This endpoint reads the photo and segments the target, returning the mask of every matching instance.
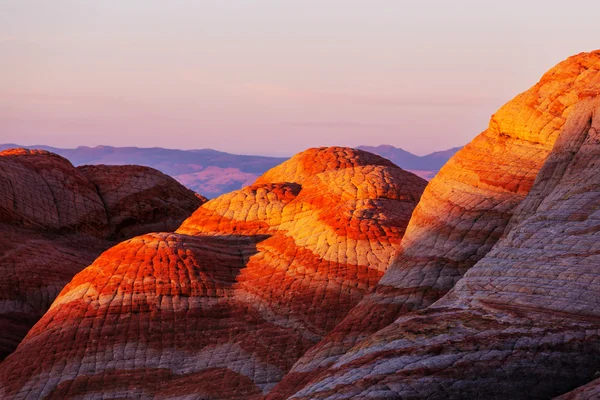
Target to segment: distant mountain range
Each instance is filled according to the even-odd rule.
[[[381,145],[379,146],[359,146],[358,149],[377,154],[388,159],[397,165],[404,169],[412,172],[428,180],[432,179],[441,168],[455,153],[459,151],[462,147],[455,147],[447,150],[435,152],[424,156],[418,156],[399,148],[389,145]]]
[[[90,164],[102,164],[111,165],[134,164],[153,167],[173,177],[189,188],[209,198],[213,198],[250,184],[259,176],[269,169],[284,162],[288,158],[231,154],[210,149],[190,150],[179,150],[160,148],[147,148],[100,146],[93,147],[81,146],[74,149],[65,149],[41,145],[25,146],[14,144],[0,144],[0,150],[19,147],[44,149],[58,154],[68,159],[76,166]],[[383,156],[402,168],[410,171],[428,180],[432,178],[446,161],[460,149],[459,147],[423,156],[418,156],[399,148],[387,145],[379,146],[361,146],[357,148]]]

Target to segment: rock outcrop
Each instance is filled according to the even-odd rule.
[[[41,150],[11,149],[0,153],[0,222],[31,229],[58,232],[75,231],[101,237],[108,235],[106,211],[94,185],[82,174],[75,169],[69,161],[55,154]]]
[[[300,359],[283,381],[271,394],[272,399],[284,398],[298,391],[312,379],[336,363],[341,356],[371,335],[389,325],[400,316],[409,312],[427,307],[445,295],[470,268],[488,253],[501,236],[518,206],[529,192],[536,177],[579,99],[595,87],[599,78],[600,52],[578,54],[559,64],[543,76],[540,82],[505,105],[491,119],[489,128],[456,154],[430,183],[414,213],[402,243],[402,251],[371,294],[365,297],[327,337]]]
[[[0,397],[21,398],[117,397],[126,394],[131,397],[250,398],[263,396],[282,378],[298,358],[336,326],[382,276],[398,248],[412,212],[427,182],[402,170],[385,159],[363,151],[341,148],[310,149],[262,175],[253,185],[205,203],[175,232],[138,236],[107,251],[66,286],[43,318],[34,326],[17,350],[0,365]]]
[[[590,53],[568,60],[544,78],[563,76],[584,61],[595,60],[595,68],[587,64],[576,84],[585,80],[587,86],[578,90],[577,99],[569,111],[566,124],[558,129],[559,137],[525,200],[517,206],[502,238],[464,276],[449,293],[426,309],[402,315],[390,324],[344,352],[300,389],[285,395],[294,399],[353,398],[357,399],[400,398],[546,399],[566,392],[593,379],[600,366],[600,281],[597,267],[600,261],[600,109],[600,53]],[[397,268],[407,264],[396,262],[380,282],[384,285],[399,277],[405,282],[407,295],[402,303],[406,310],[414,309],[415,297],[409,288],[414,275]],[[425,268],[420,279],[436,285]],[[417,221],[421,211],[416,210],[413,219]],[[303,365],[299,363],[293,368],[302,371]],[[426,205],[426,191],[421,204]],[[408,254],[406,247],[401,259]],[[410,225],[406,237],[412,233]]]
[[[537,85],[508,103],[492,117],[489,128],[453,157],[426,189],[408,224],[425,182],[377,156],[357,150],[340,148],[310,149],[262,175],[253,185],[205,203],[173,233],[156,233],[139,236],[115,246],[74,277],[12,355],[0,365],[0,398],[91,398],[96,397],[326,399],[454,398],[499,399],[593,398],[598,391],[595,379],[600,368],[600,173],[600,51],[573,56],[548,72]],[[103,226],[96,223],[95,204],[81,198],[86,218],[65,218],[57,211],[53,222],[101,233]],[[14,228],[15,235],[35,222],[24,217]],[[0,219],[14,218],[15,204]]]
[[[74,168],[69,161],[55,154],[40,150],[14,149],[0,152],[0,327],[0,360],[13,351],[27,332],[47,310],[64,285],[101,253],[115,243],[111,239],[139,231],[146,232],[156,227],[173,229],[203,203],[193,193],[170,178],[150,168],[130,166],[122,167],[103,166],[87,168]],[[126,230],[122,228],[123,221],[129,223]]]
[[[106,210],[108,222],[108,228],[111,238],[122,240],[149,232],[167,231],[173,231],[207,199],[199,197],[190,190],[186,190],[172,178],[152,168],[133,165],[116,166],[100,165],[77,166],[77,170],[87,178],[95,185]]]

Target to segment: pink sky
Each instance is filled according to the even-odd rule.
[[[600,48],[600,4],[596,1],[521,1],[484,2],[471,0],[406,2],[394,0],[298,1],[245,0],[227,1],[58,0],[52,1],[10,0],[0,4],[0,143],[39,144],[67,147],[82,145],[131,145],[143,147],[210,148],[239,153],[289,155],[312,146],[331,145],[348,146],[390,144],[421,154],[465,144],[486,127],[491,114],[504,103],[536,82],[546,70],[571,54]]]

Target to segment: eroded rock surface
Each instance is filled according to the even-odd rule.
[[[27,332],[47,310],[64,285],[101,253],[115,243],[111,239],[129,233],[113,221],[118,217],[120,222],[128,221],[127,229],[134,231],[147,231],[157,227],[173,229],[203,203],[193,193],[173,180],[149,168],[131,166],[123,167],[110,167],[74,168],[68,160],[50,152],[38,150],[12,149],[0,153],[0,360],[13,351]],[[106,194],[114,189],[115,195]]]
[[[152,168],[133,165],[118,166],[100,165],[77,166],[78,171],[86,177],[95,185],[106,210],[110,235],[116,239],[121,240],[149,232],[165,231],[167,232],[176,230],[186,218],[198,208],[206,199],[198,196],[190,190],[186,190],[174,179]]]
[[[565,122],[582,95],[594,90],[599,78],[600,52],[578,54],[559,64],[543,76],[540,82],[505,105],[492,117],[488,128],[454,156],[430,183],[414,213],[403,240],[401,252],[372,293],[365,297],[327,337],[303,356],[269,397],[273,399],[285,398],[299,390],[311,380],[338,361],[339,357],[377,331],[389,325],[403,314],[427,307],[445,295],[472,266],[488,253],[501,236],[518,206],[529,192],[540,169],[565,126]]]
[[[41,150],[12,149],[0,152],[0,222],[41,231],[78,231],[98,237],[103,237],[108,234],[106,212],[103,204],[93,184],[73,167],[69,161],[55,154]]]
[[[328,333],[382,276],[398,248],[412,212],[427,182],[380,157],[361,151],[342,148],[309,149],[266,173],[254,185],[212,200],[197,210],[176,232],[140,236],[113,247],[77,276],[65,287],[48,312],[29,333],[17,351],[0,365],[0,395],[11,398],[43,397],[58,398],[127,396],[165,398],[243,398],[262,397],[281,379],[299,357]]]
[[[600,259],[600,122],[600,79],[596,78],[579,94],[552,152],[540,172],[528,196],[516,209],[503,237],[456,285],[447,295],[426,309],[404,315],[337,358],[331,366],[290,397],[296,399],[324,399],[345,398],[366,399],[401,398],[546,399],[566,392],[593,379],[600,368],[600,282],[598,271]]]

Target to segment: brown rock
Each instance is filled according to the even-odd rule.
[[[109,231],[114,238],[121,240],[145,233],[157,231],[173,231],[179,227],[181,223],[203,203],[206,199],[183,187],[172,178],[152,168],[132,165],[120,166],[97,165],[80,166],[76,169],[91,181],[96,187],[107,213]]]
[[[69,161],[55,154],[41,150],[12,149],[0,152],[0,221],[16,226],[44,231],[62,232],[75,231],[101,237],[107,235],[107,221],[105,208],[93,184],[82,174],[77,171]]]
[[[9,397],[72,398],[82,396],[106,397],[124,395],[136,397],[251,398],[267,393],[303,354],[339,322],[379,280],[397,249],[407,224],[426,182],[377,156],[362,151],[340,148],[309,149],[265,174],[253,185],[203,204],[174,234],[164,233],[137,237],[110,249],[71,281],[16,351],[0,367],[0,394]]]
[[[13,149],[0,153],[0,360],[12,352],[29,330],[47,310],[64,285],[101,253],[115,243],[106,238],[120,237],[131,232],[146,231],[158,227],[175,229],[176,224],[192,213],[203,202],[192,193],[173,180],[149,168],[131,166],[125,167],[110,167],[74,168],[68,160],[49,152],[37,150]],[[106,194],[114,188],[117,196]],[[131,223],[123,230],[123,221]]]
[[[599,78],[600,52],[578,54],[559,64],[543,76],[540,82],[505,105],[492,117],[488,128],[452,158],[429,184],[415,210],[402,243],[402,251],[372,293],[365,297],[327,337],[303,356],[271,394],[270,399],[284,398],[294,393],[332,365],[351,348],[410,311],[426,308],[446,294],[467,271],[489,252],[502,235],[516,208],[529,192],[537,175],[580,97],[594,92]]]

